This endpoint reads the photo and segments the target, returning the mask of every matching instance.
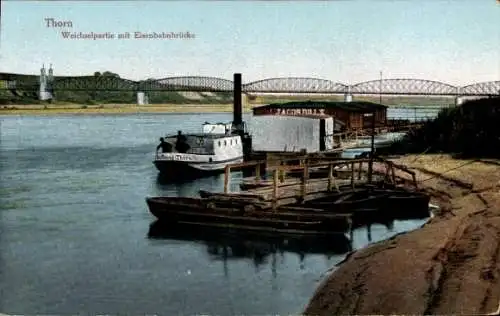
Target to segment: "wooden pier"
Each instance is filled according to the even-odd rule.
[[[390,205],[392,209],[404,209],[401,203],[416,204],[426,211],[429,197],[416,193],[412,195],[403,190],[396,190],[398,179],[395,170],[411,175],[416,189],[415,174],[410,170],[382,158],[345,159],[316,155],[302,155],[278,160],[261,160],[229,165],[225,168],[223,192],[214,192],[200,191],[200,198],[172,197],[151,197],[146,199],[150,212],[160,220],[173,223],[190,225],[195,227],[206,226],[215,228],[273,232],[284,234],[327,235],[350,232],[353,226],[353,219],[377,218]],[[231,172],[252,168],[254,176],[243,181],[254,183],[252,187],[232,193],[230,189]],[[310,170],[323,170],[325,177],[310,178]],[[373,174],[366,173],[372,163]],[[265,179],[268,174],[271,178]]]
[[[293,157],[276,161],[256,161],[230,165],[226,166],[224,177],[224,192],[210,195],[214,197],[237,199],[242,198],[246,200],[250,197],[258,199],[262,203],[268,202],[267,207],[275,208],[279,206],[304,202],[330,195],[335,191],[339,192],[347,190],[353,190],[358,187],[376,183],[382,185],[396,186],[398,181],[395,170],[399,170],[410,175],[413,180],[413,185],[417,188],[415,173],[402,166],[397,165],[390,161],[379,158],[374,158],[373,163],[374,176],[370,184],[367,173],[370,158],[358,159],[344,159],[324,157],[304,156]],[[251,178],[244,179],[243,183],[252,188],[245,189],[236,193],[229,192],[232,171],[245,169],[253,167],[255,176]],[[322,178],[311,179],[309,175],[310,170],[324,170],[327,176]],[[266,171],[272,174],[272,179],[263,179],[262,167],[267,165]],[[301,177],[287,177],[287,174],[296,171],[300,171]],[[291,161],[299,161],[299,164],[287,165]]]

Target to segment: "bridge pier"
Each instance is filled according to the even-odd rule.
[[[352,102],[352,94],[348,93],[344,95],[344,102]]]
[[[455,98],[455,106],[459,106],[463,104],[465,100],[465,97],[461,96],[459,96]]]
[[[149,104],[147,94],[146,96],[145,92],[137,92],[137,105],[142,105]]]
[[[53,97],[51,91],[51,89],[53,81],[53,71],[52,66],[51,64],[47,75],[44,64],[40,70],[39,85],[39,100],[45,101],[46,100],[51,100]]]

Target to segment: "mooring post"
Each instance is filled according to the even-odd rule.
[[[261,176],[261,166],[260,162],[256,164],[255,169],[255,178],[260,184]]]
[[[224,181],[224,193],[228,193],[229,192],[229,188],[230,170],[230,166],[228,165],[227,164],[225,168]]]
[[[355,174],[354,167],[355,163],[353,162],[351,162],[351,186],[353,190],[354,188]]]
[[[358,169],[359,167],[358,174],[358,180],[361,180],[362,172],[362,167],[363,161],[360,161],[359,164]]]
[[[301,190],[301,196],[303,201],[304,201],[307,193],[307,189],[306,187],[308,176],[308,162],[307,159],[303,167],[303,172]]]
[[[392,180],[394,184],[395,186],[396,184],[396,178],[395,173],[394,166],[395,165],[391,164],[391,168]]]
[[[273,190],[272,192],[273,208],[275,208],[277,203],[278,192],[279,174],[279,168],[276,168],[273,173]]]
[[[376,109],[374,109],[372,113],[371,128],[371,147],[369,160],[368,173],[368,183],[371,184],[372,182],[373,166],[373,162],[375,151],[375,135],[376,129],[375,131],[376,117]]]
[[[285,175],[286,171],[285,164],[286,166],[285,161],[282,161],[280,167],[279,166],[280,170],[279,175],[280,183],[283,183],[285,180]]]
[[[332,191],[333,181],[333,164],[331,163],[329,163],[328,179],[328,189],[327,189],[329,192]]]
[[[414,184],[415,188],[418,189],[418,186],[416,178],[416,174],[414,173],[412,173],[412,177]]]

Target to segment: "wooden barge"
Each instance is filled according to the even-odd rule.
[[[389,216],[403,218],[411,208],[420,217],[428,216],[428,207],[429,197],[416,191],[411,193],[401,189],[396,189],[397,183],[394,168],[411,174],[416,188],[415,174],[411,171],[379,158],[372,160],[372,170],[377,171],[373,176],[366,175],[366,165],[370,163],[370,159],[336,159],[316,157],[299,159],[299,164],[287,165],[287,160],[281,160],[267,168],[272,174],[272,180],[262,179],[261,166],[267,162],[257,161],[226,166],[224,181],[224,193],[202,191],[199,198],[171,197],[150,197],[146,199],[150,212],[163,222],[173,225],[189,225],[193,227],[207,226],[216,228],[267,232],[294,235],[325,235],[344,234],[350,231],[354,220],[361,221],[371,217]],[[254,168],[256,187],[239,192],[229,192],[231,171],[250,167]],[[328,178],[310,179],[309,172],[312,168],[328,168]],[[302,177],[298,178],[287,178],[287,172],[301,170]],[[334,170],[348,167],[340,176]],[[297,157],[290,159],[297,161]]]
[[[350,228],[350,216],[339,214],[326,214],[304,209],[299,212],[288,209],[284,206],[278,209],[262,208],[257,201],[245,203],[232,202],[228,203],[221,202],[214,198],[153,197],[152,197],[147,199],[147,203],[152,214],[162,221],[173,224],[196,225],[256,231],[278,232],[284,234],[309,234],[326,235],[341,232],[348,232]]]

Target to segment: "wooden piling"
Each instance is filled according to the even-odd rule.
[[[280,183],[284,183],[285,179],[286,167],[286,160],[283,160],[280,165],[283,167],[279,167],[279,179]]]
[[[354,167],[355,163],[353,161],[351,164],[351,186],[354,190],[355,184],[354,186],[355,178],[355,172]]]
[[[330,191],[332,191],[333,179],[333,172],[334,168],[333,164],[329,164],[328,169],[328,186],[327,190]]]
[[[392,182],[395,186],[396,184],[396,178],[395,173],[394,166],[395,165],[391,164],[391,172]]]
[[[277,208],[276,207],[278,196],[278,192],[279,176],[279,172],[280,172],[279,168],[277,169],[275,169],[273,173],[273,184],[272,199],[273,209]]]
[[[329,166],[328,185],[327,191],[328,190],[330,193],[332,190],[334,185],[338,192],[340,192],[340,189],[338,184],[333,174],[334,168],[334,164],[331,163],[327,166]]]
[[[224,180],[224,193],[228,193],[229,191],[229,185],[230,173],[231,169],[230,165],[226,165],[225,169]]]
[[[364,165],[370,161],[366,158],[356,159],[340,159],[330,160],[329,157],[315,157],[307,156],[297,156],[290,158],[280,159],[274,162],[272,181],[258,179],[255,183],[261,181],[269,183],[261,187],[259,186],[245,193],[253,192],[260,195],[265,196],[269,207],[273,204],[278,206],[288,203],[295,203],[310,199],[317,194],[321,195],[333,191],[334,186],[339,192],[339,185],[346,185],[351,186],[353,190],[358,184],[363,183]],[[395,184],[396,180],[396,169],[400,172],[408,173],[412,177],[416,187],[415,173],[404,166],[397,165],[391,161],[378,157],[376,157],[374,162],[381,166],[385,166],[385,177],[387,181]],[[226,167],[224,179],[224,193],[229,194],[230,190],[230,176],[232,170],[253,167],[256,171],[256,175],[260,174],[259,168],[262,168],[263,161],[256,161],[237,164],[233,164]],[[340,180],[341,184],[339,184],[335,176],[335,166],[346,165],[352,169],[346,173],[350,174],[350,178]],[[310,172],[311,168],[328,168],[328,176],[321,179],[310,179]],[[301,179],[285,179],[285,173],[291,171],[299,171],[302,175]],[[356,166],[359,166],[357,177],[356,175]],[[289,161],[294,162],[291,164],[285,163]],[[276,200],[277,202],[270,202]]]
[[[416,174],[414,173],[413,172],[412,177],[414,184],[415,188],[418,189],[418,186],[416,178]]]
[[[309,175],[308,170],[308,166],[307,160],[303,168],[303,173],[301,185],[301,198],[304,199],[305,199],[307,192],[307,183]]]
[[[359,163],[358,169],[359,167],[358,172],[358,180],[361,180],[362,176],[362,166],[363,162],[361,160]]]
[[[391,182],[390,171],[390,165],[387,161],[384,165],[385,167],[385,173],[384,177],[385,181],[390,182]]]

